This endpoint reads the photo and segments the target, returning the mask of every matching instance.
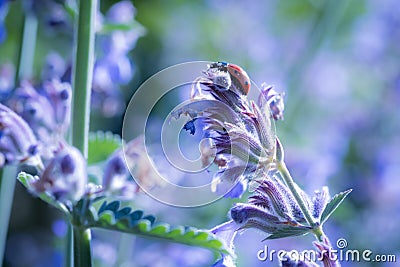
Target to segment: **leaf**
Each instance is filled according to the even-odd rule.
[[[69,217],[70,213],[66,206],[62,203],[53,198],[52,196],[45,192],[41,193],[39,193],[33,192],[35,195],[43,201],[56,208],[62,211],[67,215],[68,215]],[[32,188],[31,187],[31,183],[36,180],[36,178],[30,174],[24,172],[20,172],[18,175],[17,179],[23,184],[28,191],[32,192]]]
[[[116,201],[110,202],[104,201],[95,215],[88,222],[87,227],[94,227],[117,231],[137,235],[146,238],[153,238],[194,246],[201,247],[214,251],[212,252],[230,254],[229,250],[225,247],[224,243],[213,234],[206,230],[200,230],[193,227],[176,226],[172,226],[166,223],[156,222],[155,216],[151,215],[144,215],[144,212],[140,210],[133,210],[129,207],[121,207],[120,202]]]
[[[102,27],[99,33],[100,34],[108,35],[114,31],[124,31],[124,32],[128,31],[135,30],[139,36],[141,36],[145,34],[145,30],[143,26],[139,23],[136,21],[131,21],[127,23],[112,23],[106,22],[102,24]]]
[[[262,241],[273,239],[277,239],[287,237],[295,236],[299,236],[304,235],[310,232],[311,229],[307,227],[301,227],[287,226],[289,227],[281,228],[274,232]]]
[[[88,165],[98,163],[104,161],[116,150],[121,147],[122,143],[121,137],[110,132],[102,132],[100,131],[95,133],[90,133],[89,137],[88,158]]]
[[[321,218],[321,224],[323,224],[331,215],[336,209],[343,201],[352,190],[353,189],[350,189],[343,192],[336,194],[327,204],[325,208],[322,213]]]

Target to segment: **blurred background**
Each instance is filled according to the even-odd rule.
[[[327,184],[332,195],[353,187],[353,191],[324,227],[333,244],[340,238],[346,238],[349,249],[369,249],[375,254],[394,254],[400,262],[400,237],[397,232],[400,219],[400,3],[396,0],[381,0],[337,1],[333,0],[251,1],[156,1],[134,0],[136,26],[124,54],[127,63],[118,70],[126,71],[125,79],[117,86],[107,86],[101,78],[93,89],[91,131],[102,130],[120,134],[124,110],[130,98],[142,82],[159,71],[174,64],[199,60],[232,62],[244,68],[255,83],[259,85],[263,82],[274,85],[276,90],[285,93],[286,108],[284,121],[276,123],[277,133],[284,145],[287,165],[295,179],[309,194]],[[0,5],[0,93],[5,96],[12,87],[23,23],[23,14],[26,10],[38,18],[38,25],[32,81],[39,82],[52,52],[67,69],[72,55],[73,23],[59,1],[41,0],[30,3],[26,1],[14,1]],[[62,266],[64,248],[63,237],[66,233],[66,226],[59,213],[30,196],[18,183],[14,199],[4,266]],[[146,240],[104,231],[94,231],[93,247],[96,266],[211,266],[214,257],[207,251],[185,246]],[[145,196],[137,197],[135,205],[157,215],[158,219],[172,224],[191,225],[201,228],[210,228],[227,220],[227,212],[234,202],[246,202],[246,195],[240,200],[222,199],[205,207],[187,209],[170,207]],[[277,262],[259,262],[256,253],[266,245],[270,249],[311,249],[313,237],[309,236],[261,242],[266,236],[254,230],[249,230],[235,238],[239,266],[278,266]],[[395,263],[343,262],[343,266],[399,266]],[[101,45],[103,36],[98,35],[97,66],[109,51]],[[100,8],[104,15],[116,1],[100,0]],[[95,77],[102,77],[100,70]]]

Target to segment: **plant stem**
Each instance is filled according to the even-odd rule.
[[[318,241],[323,242],[323,238],[325,235],[323,231],[321,226],[319,226],[315,228],[314,227],[313,232],[316,237]]]
[[[97,0],[79,0],[78,19],[75,36],[75,58],[73,68],[73,99],[72,104],[71,137],[72,145],[79,149],[85,158],[87,158],[88,148],[88,142],[90,115],[90,101],[94,59],[95,25],[95,18],[97,10]],[[85,228],[80,225],[73,225],[73,261],[75,267],[87,267],[92,266],[90,243],[91,236],[90,229]]]
[[[92,266],[91,253],[90,242],[91,238],[91,234],[90,229],[86,229],[81,227],[75,226],[73,226],[73,239],[74,243],[73,247],[74,251],[74,266],[77,267],[88,267]],[[87,0],[83,0],[81,1],[85,1]]]
[[[277,165],[277,167],[288,187],[291,192],[296,200],[309,225],[314,229],[317,225],[314,220],[311,214],[311,213],[307,207],[305,202],[298,190],[296,185],[289,171],[286,166],[286,165],[283,161],[279,161]]]
[[[28,10],[24,17],[24,23],[23,27],[21,40],[21,44],[18,56],[18,61],[15,79],[15,85],[17,86],[19,81],[32,78],[32,72],[34,61],[35,50],[37,33],[38,23],[36,16],[29,11]]]
[[[85,158],[87,158],[88,146],[88,140],[90,113],[90,100],[94,58],[95,24],[95,18],[97,6],[97,0],[81,0],[79,4],[78,21],[76,37],[76,51],[73,69],[73,83],[74,93],[72,105],[72,122],[71,126],[72,130],[72,144],[81,151]]]
[[[73,227],[71,223],[67,221],[68,227],[66,239],[65,246],[65,267],[73,267],[73,261],[74,257],[73,252],[73,238],[74,240],[73,233]]]
[[[37,33],[37,28],[38,24],[37,19],[31,12],[27,12],[23,18],[23,26],[21,36],[21,43],[18,55],[18,60],[16,65],[15,86],[17,85],[20,80],[32,78],[32,69],[34,61],[34,57]],[[9,220],[11,212],[17,175],[18,167],[14,165],[8,165],[1,169],[0,170],[0,265],[2,265],[8,229]]]
[[[12,165],[10,166],[6,166],[0,170],[0,265],[2,265],[7,235],[9,220],[11,212],[14,194],[14,190],[16,181],[17,166]]]

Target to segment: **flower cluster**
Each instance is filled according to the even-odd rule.
[[[22,82],[20,87],[14,90],[7,102],[8,106],[24,119],[29,125],[41,144],[42,150],[42,155],[47,158],[51,158],[54,151],[58,149],[60,143],[64,141],[64,136],[68,128],[70,121],[70,114],[72,90],[69,83],[63,83],[56,79],[46,81],[37,89],[29,82]]]
[[[284,106],[283,101],[283,95],[279,94],[270,87],[263,85],[262,92],[259,100],[260,106],[252,101],[248,101],[246,96],[250,89],[250,79],[243,69],[233,64],[221,62],[217,62],[209,65],[207,70],[203,72],[203,75],[194,81],[191,94],[191,101],[181,107],[172,114],[176,118],[182,115],[188,115],[191,120],[183,127],[192,133],[196,131],[194,121],[199,119],[204,136],[210,141],[201,143],[202,161],[204,166],[208,166],[211,161],[219,167],[219,171],[214,176],[212,184],[212,190],[224,194],[231,190],[226,196],[231,197],[240,197],[246,188],[247,180],[252,180],[268,171],[274,164],[276,140],[274,129],[273,119],[282,119]],[[209,158],[215,155],[213,159]]]
[[[53,81],[44,86],[47,94],[41,94],[28,84],[15,90],[15,95],[9,99],[9,103],[19,114],[3,104],[0,104],[0,161],[1,165],[17,163],[23,163],[37,168],[38,175],[29,180],[28,189],[35,194],[45,193],[57,201],[65,204],[69,207],[84,197],[94,197],[109,194],[132,197],[139,190],[133,181],[129,181],[130,176],[129,167],[142,184],[149,186],[155,185],[150,178],[151,164],[146,156],[142,137],[138,137],[125,145],[127,164],[122,149],[116,150],[106,161],[100,184],[94,184],[88,183],[88,178],[86,162],[80,151],[66,143],[63,137],[65,126],[68,125],[70,102],[64,102],[70,92],[66,93],[65,88],[71,89],[66,85]]]
[[[83,198],[111,194],[132,196],[139,189],[132,181],[128,181],[130,176],[122,149],[115,151],[105,162],[105,169],[98,176],[97,184],[89,183],[86,161],[77,149],[67,144],[65,139],[71,117],[72,91],[70,83],[70,68],[62,56],[55,52],[50,52],[46,57],[41,74],[42,82],[36,84],[28,80],[22,80],[18,87],[14,89],[14,69],[8,65],[2,65],[0,71],[0,149],[0,165],[19,163],[29,164],[37,169],[37,175],[29,181],[28,186],[31,192],[38,194],[44,193],[69,207]],[[113,116],[123,111],[123,98],[118,86],[129,83],[133,74],[133,67],[127,55],[143,32],[143,28],[134,20],[135,10],[131,2],[121,1],[112,6],[104,17],[99,12],[97,17],[99,42],[99,55],[96,61],[92,86],[92,108],[101,108],[105,116]],[[68,26],[68,20],[65,8],[60,4],[53,1],[41,0],[43,1],[28,1],[26,6],[32,8],[30,15],[35,15],[44,19],[47,26]],[[125,145],[130,152],[127,156],[132,168],[136,166],[138,179],[144,180],[149,184],[153,183],[145,180],[150,163],[137,164],[143,157],[145,150],[139,139]],[[4,13],[7,9],[6,2],[0,1],[0,37],[4,32],[1,27]],[[46,17],[41,16],[40,4],[45,10]]]
[[[200,125],[207,142],[202,142],[200,147],[203,165],[207,166],[212,162],[220,168],[213,178],[212,191],[220,191],[229,197],[240,197],[249,183],[251,193],[247,203],[236,203],[229,211],[230,220],[210,230],[214,234],[225,241],[227,247],[232,250],[230,255],[225,255],[213,266],[234,266],[233,243],[236,233],[251,228],[260,230],[268,235],[266,239],[272,239],[302,235],[312,232],[316,233],[320,242],[316,242],[315,246],[321,250],[330,247],[329,241],[323,233],[320,227],[328,215],[324,212],[331,200],[327,186],[315,192],[313,196],[307,195],[293,180],[284,162],[284,150],[274,131],[274,120],[282,120],[284,110],[283,93],[278,93],[270,86],[262,84],[259,97],[257,103],[246,99],[250,89],[250,80],[246,72],[240,67],[230,63],[218,62],[209,65],[201,77],[197,78],[193,83],[190,100],[172,114],[176,118],[182,115],[188,115],[190,119],[183,128],[193,134]],[[283,266],[316,266],[311,262],[299,262],[289,259],[282,262]],[[324,262],[325,266],[335,266],[336,262]],[[344,197],[350,191],[342,193]]]

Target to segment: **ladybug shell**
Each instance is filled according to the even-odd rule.
[[[251,82],[249,77],[247,73],[240,67],[234,64],[229,63],[227,66],[227,69],[230,75],[236,79],[237,79],[240,84],[240,87],[242,88],[238,88],[241,92],[243,95],[247,95],[249,93],[251,85]]]

